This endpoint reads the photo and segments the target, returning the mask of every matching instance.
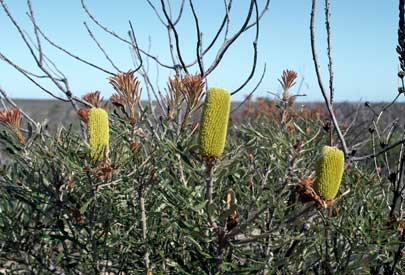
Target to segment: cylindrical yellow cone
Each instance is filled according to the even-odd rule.
[[[322,149],[320,158],[318,159],[316,167],[316,178],[313,185],[313,188],[317,194],[321,197],[326,200],[330,200],[335,198],[340,186],[343,174],[344,166],[344,155],[342,151],[336,148],[328,146],[324,146]]]
[[[225,146],[231,102],[230,98],[230,94],[227,90],[220,88],[210,88],[207,93],[202,115],[201,122],[199,146],[201,155],[205,157],[218,157],[222,155]]]
[[[105,152],[108,152],[109,148],[109,130],[108,113],[104,109],[100,108],[91,108],[88,113],[88,119],[87,130],[88,138],[91,149],[91,158],[95,161],[101,160],[104,156]]]

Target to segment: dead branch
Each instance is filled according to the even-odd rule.
[[[319,87],[321,91],[325,103],[331,119],[340,141],[345,155],[345,159],[349,157],[349,151],[344,137],[340,129],[339,124],[334,113],[332,105],[330,100],[327,95],[325,87],[324,87],[320,73],[320,69],[319,64],[317,57],[315,43],[315,24],[316,4],[316,0],[312,0],[312,4],[310,22],[310,31],[311,43],[312,55],[316,73]]]

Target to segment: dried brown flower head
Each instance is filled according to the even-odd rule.
[[[141,89],[140,84],[140,82],[134,74],[135,72],[132,70],[127,71],[129,72],[124,73],[120,73],[113,76],[109,78],[109,81],[117,93],[116,95],[123,97],[126,100],[131,100],[136,99],[139,97]]]
[[[78,113],[80,119],[84,122],[87,123],[88,119],[88,117],[89,109],[85,107],[80,108],[77,112],[77,115]]]
[[[105,108],[107,104],[107,102],[104,104],[103,105],[101,104],[103,100],[99,91],[94,91],[96,92],[90,92],[82,96],[82,99],[87,102],[94,106],[94,107],[99,108],[97,107]]]
[[[19,129],[21,122],[21,113],[19,109],[17,108],[11,108],[13,109],[5,110],[1,110],[0,113],[0,121],[10,127],[18,127]]]
[[[170,120],[174,118],[174,114],[180,107],[184,99],[186,103],[186,110],[183,118],[182,127],[183,129],[186,126],[192,113],[194,112],[198,105],[203,95],[203,90],[205,83],[204,78],[200,74],[192,75],[187,74],[187,75],[181,77],[176,75],[174,78],[170,78],[168,82],[168,94],[167,98],[168,102],[169,110],[168,116]]]
[[[179,76],[177,75],[168,79],[168,88],[169,92],[172,92],[167,96],[175,95],[172,97],[178,99],[182,99],[182,98],[184,87],[182,80],[183,79]]]
[[[2,123],[12,131],[16,136],[21,144],[25,144],[25,140],[20,130],[21,122],[22,121],[21,114],[20,110],[17,108],[11,108],[13,109],[5,110],[0,110],[0,122]]]
[[[312,179],[308,177],[301,179],[301,182],[298,183],[296,187],[296,191],[299,195],[300,200],[305,203],[308,202],[315,202],[316,206],[319,208],[328,208],[332,206],[334,201],[332,200],[325,200],[323,199],[313,190],[312,185]]]
[[[117,94],[113,94],[110,98],[110,101],[115,105],[120,107],[124,105],[123,104],[122,102],[124,101],[123,97]]]
[[[132,123],[136,123],[136,106],[138,105],[141,95],[141,90],[140,82],[134,74],[135,73],[132,69],[127,72],[125,73],[120,73],[113,76],[109,78],[109,82],[113,87],[116,92],[110,97],[110,101],[115,105],[121,107],[123,111],[127,113]]]
[[[208,168],[211,168],[215,166],[218,162],[218,158],[216,157],[208,156],[204,156],[202,159],[202,160]]]
[[[295,85],[295,81],[297,77],[297,73],[295,71],[286,69],[287,70],[284,70],[280,79],[278,79],[283,89],[283,101],[288,101],[289,97],[289,89],[293,87]]]
[[[183,79],[182,80],[183,86],[184,84],[184,89],[182,90],[184,97],[188,104],[195,107],[198,103],[202,96],[203,87],[205,86],[204,78],[199,74],[195,75],[185,75]]]
[[[115,166],[110,164],[108,160],[105,160],[95,167],[94,168],[89,166],[85,167],[84,170],[85,172],[90,174],[94,176],[98,179],[102,181],[105,181],[111,179],[113,172],[116,167]]]
[[[295,85],[295,81],[297,77],[297,73],[295,71],[286,69],[287,70],[284,70],[280,79],[278,80],[282,86],[283,90],[287,90],[291,88]]]
[[[184,99],[183,93],[182,91],[184,90],[184,86],[182,82],[181,77],[177,76],[168,79],[168,92],[166,97],[168,108],[168,118],[171,120],[175,119],[174,118],[175,112],[179,109]]]

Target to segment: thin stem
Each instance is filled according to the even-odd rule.
[[[325,23],[327,35],[327,50],[328,62],[329,80],[330,104],[333,106],[334,93],[333,80],[334,79],[333,66],[331,42],[330,20],[330,4],[329,0],[325,0]]]
[[[349,151],[344,137],[339,127],[339,125],[335,115],[330,101],[326,93],[326,90],[323,84],[321,76],[320,71],[319,63],[317,57],[315,43],[315,22],[316,4],[316,0],[312,0],[312,4],[310,24],[311,47],[313,60],[317,77],[318,83],[328,111],[336,132],[341,142],[346,159],[349,157]]]
[[[144,184],[142,180],[141,182],[138,191],[139,201],[139,205],[141,213],[141,218],[142,238],[145,246],[144,253],[144,262],[146,273],[147,275],[150,271],[150,267],[149,252],[147,244],[147,219],[145,206],[144,189]]]
[[[189,2],[192,12],[195,22],[196,30],[197,34],[197,38],[196,53],[198,64],[200,71],[201,76],[203,77],[204,76],[203,59],[202,61],[203,56],[201,54],[202,43],[201,38],[202,35],[200,31],[200,27],[197,13],[196,13],[192,0],[189,0]]]
[[[208,75],[215,70],[216,66],[217,67],[224,56],[226,52],[233,43],[237,40],[240,35],[246,31],[246,28],[251,18],[253,11],[255,1],[251,0],[250,6],[248,12],[248,13],[243,24],[239,30],[230,38],[225,40],[223,44],[219,50],[215,58],[210,67],[206,70],[206,75]]]
[[[255,73],[257,64],[258,55],[258,51],[257,47],[258,43],[260,26],[259,25],[259,12],[257,2],[258,1],[254,0],[254,4],[256,17],[256,27],[255,38],[253,42],[253,52],[254,50],[253,58],[253,62],[250,74],[242,84],[241,86],[231,93],[231,95],[233,95],[237,93],[243,89],[250,81],[253,77]]]
[[[215,164],[209,163],[207,163],[207,180],[206,191],[206,195],[205,199],[207,200],[209,206],[212,204],[213,200],[213,190],[214,176]]]
[[[93,33],[90,29],[86,22],[83,23],[85,27],[88,32],[89,35],[96,44],[97,46],[104,55],[105,57],[114,68],[115,70],[116,68],[117,72],[121,73],[122,71],[116,66],[114,62],[110,57],[99,41],[98,41]]]
[[[392,149],[397,146],[405,143],[405,139],[402,139],[386,147],[382,150],[381,151],[370,154],[364,156],[358,157],[350,157],[350,160],[353,161],[360,161],[374,158]]]
[[[231,114],[232,114],[245,104],[248,100],[250,100],[252,96],[260,86],[263,80],[266,73],[266,70],[267,64],[264,64],[264,68],[261,76],[255,87],[253,89],[245,98],[238,106],[233,109],[232,108]]]
[[[162,9],[163,11],[169,26],[170,26],[171,30],[172,30],[175,37],[175,41],[177,53],[177,55],[179,59],[183,69],[185,73],[188,73],[187,66],[186,66],[181,53],[180,47],[180,43],[179,36],[174,24],[173,24],[172,20],[167,12],[164,0],[161,0]]]

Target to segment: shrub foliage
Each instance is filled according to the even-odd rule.
[[[172,110],[151,123],[149,109],[138,110],[136,119],[119,106],[110,109],[110,154],[96,164],[92,159],[92,149],[81,134],[63,127],[51,135],[45,131],[27,133],[25,143],[8,128],[2,129],[1,140],[10,160],[1,168],[0,187],[0,266],[4,266],[8,274],[149,274],[375,274],[390,271],[396,254],[403,225],[389,219],[388,182],[365,163],[347,163],[337,199],[324,209],[313,201],[305,203],[305,197],[297,186],[312,179],[322,146],[330,142],[320,112],[296,107],[292,101],[262,101],[257,104],[248,101],[241,117],[233,117],[229,127],[224,154],[209,165],[199,153],[199,128],[196,122],[185,125]],[[207,203],[206,188],[212,182],[212,203]],[[398,275],[403,267],[403,262],[395,267]]]

